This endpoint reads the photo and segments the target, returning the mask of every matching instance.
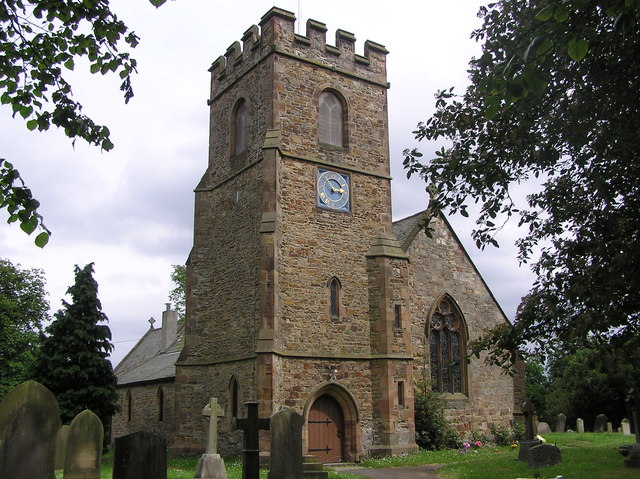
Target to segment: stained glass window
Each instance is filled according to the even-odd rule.
[[[462,334],[462,320],[447,298],[440,302],[432,316],[430,324],[429,341],[430,353],[429,351],[432,385],[436,391],[451,393],[464,392],[464,366],[463,362],[464,354],[464,338]]]

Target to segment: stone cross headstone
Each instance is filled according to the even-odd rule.
[[[579,418],[576,421],[576,432],[579,433],[584,433],[584,423],[583,419]]]
[[[60,416],[57,402],[52,392],[42,385],[34,381],[28,381],[12,389],[4,398],[0,404],[0,478],[23,479],[54,479],[55,455],[55,439],[57,432],[60,428]]]
[[[304,423],[304,418],[299,414],[289,409],[284,409],[271,416],[270,421],[271,438],[270,459],[270,469],[268,475],[268,479],[299,479],[303,477],[302,442],[302,427]]]
[[[566,415],[562,413],[561,413],[557,415],[556,423],[555,432],[565,432],[566,422]]]
[[[136,432],[115,439],[114,446],[113,479],[167,479],[167,447],[165,437],[146,432]]]
[[[535,468],[554,465],[558,464],[562,462],[560,451],[558,447],[548,444],[540,444],[529,449],[528,454],[528,464],[530,468]]]
[[[103,439],[103,426],[100,420],[96,414],[89,410],[84,410],[73,419],[70,425],[65,456],[64,471],[63,479],[100,479]]]
[[[69,431],[69,425],[62,425],[58,431],[56,437],[55,467],[56,470],[63,469],[66,451],[66,448]]]
[[[259,479],[259,429],[268,430],[270,419],[258,418],[258,402],[250,401],[245,403],[247,410],[247,417],[242,419],[234,419],[234,429],[242,429],[244,438],[243,443],[243,479]]]
[[[209,421],[209,426],[206,453],[200,457],[194,478],[219,479],[226,479],[226,472],[223,459],[217,452],[217,423],[218,417],[224,417],[224,410],[219,406],[216,398],[212,397],[209,402],[202,411],[202,415],[206,417]]]
[[[626,418],[624,418],[621,422],[621,431],[623,435],[631,435],[630,421]]]
[[[596,418],[593,431],[595,433],[604,433],[606,430],[606,425],[608,420],[607,416],[603,414],[599,414]]]
[[[528,461],[528,453],[531,448],[540,444],[540,440],[534,439],[534,435],[537,428],[534,422],[535,409],[531,400],[528,397],[522,404],[521,409],[524,415],[525,425],[525,436],[524,440],[520,442],[520,446],[518,450],[518,460],[526,462]]]

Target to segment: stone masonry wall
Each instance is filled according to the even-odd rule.
[[[119,437],[135,432],[148,432],[160,435],[170,440],[174,421],[174,393],[175,389],[173,381],[152,384],[122,387],[118,388],[120,411],[112,417],[111,430],[111,437],[112,441]],[[131,396],[131,420],[128,419],[127,391]],[[162,390],[163,404],[162,419],[160,415],[160,405],[159,392],[160,388]]]
[[[448,294],[458,305],[464,317],[468,332],[467,342],[476,339],[485,330],[507,322],[506,318],[457,239],[444,221],[437,219],[431,224],[434,228],[433,238],[427,238],[423,232],[418,232],[408,251],[411,260],[409,285],[412,299],[410,309],[415,373],[416,379],[421,376],[420,365],[427,367],[426,378],[430,377],[428,358],[428,348],[426,332],[430,313],[435,304],[444,294]],[[492,425],[508,426],[513,419],[514,407],[514,387],[512,378],[504,374],[501,368],[485,365],[483,355],[478,359],[473,357],[467,366],[468,376],[468,396],[458,394],[454,396],[448,395],[447,417],[461,433],[467,433],[472,429],[488,433]]]

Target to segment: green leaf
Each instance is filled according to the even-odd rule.
[[[36,216],[34,215],[33,215],[26,221],[21,222],[20,227],[25,233],[30,234],[36,229],[38,224],[38,220]]]
[[[38,120],[33,119],[28,121],[27,121],[26,125],[27,127],[30,131],[34,131],[37,128],[38,124]]]
[[[163,5],[168,0],[149,0],[151,4],[157,8]]]
[[[575,61],[580,61],[585,57],[589,50],[589,45],[587,41],[583,39],[575,39],[575,38],[568,42],[567,52],[571,59]]]
[[[485,104],[485,108],[484,115],[486,119],[490,121],[490,120],[494,119],[497,113],[499,104],[497,97],[491,96],[486,99]]]
[[[90,67],[90,71],[93,75],[94,74],[100,71],[100,65],[96,63],[93,63]]]
[[[551,3],[537,14],[535,18],[536,20],[544,22],[544,21],[548,21],[553,15],[556,8],[556,4],[555,3]]]
[[[556,9],[554,14],[554,18],[557,22],[561,23],[567,20],[569,16],[569,11],[567,7],[563,4],[559,4]]]
[[[50,237],[50,235],[49,234],[45,232],[41,232],[41,233],[37,235],[34,241],[37,247],[44,248],[48,242]]]

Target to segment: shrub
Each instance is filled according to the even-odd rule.
[[[462,442],[456,431],[451,426],[446,419],[444,413],[445,407],[445,403],[440,394],[429,390],[422,391],[416,388],[415,397],[415,414],[416,442],[419,447],[428,450],[453,449],[461,447]]]
[[[520,423],[516,423],[513,427],[499,426],[491,426],[491,432],[494,437],[494,443],[497,445],[508,445],[514,442],[518,442],[524,439],[524,425]]]

